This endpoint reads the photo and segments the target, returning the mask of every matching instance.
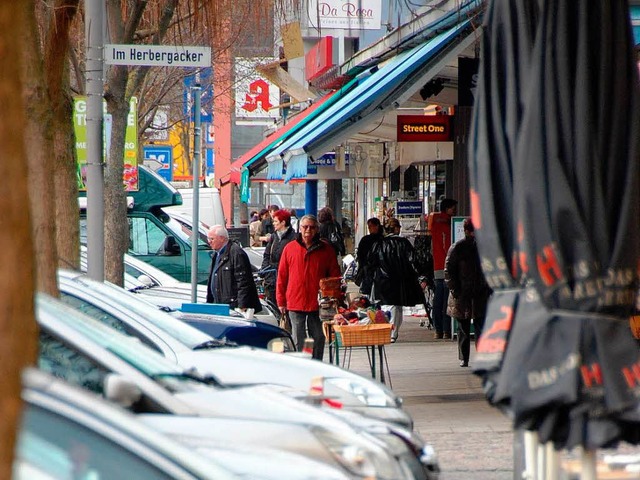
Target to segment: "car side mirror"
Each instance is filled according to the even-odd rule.
[[[104,394],[107,399],[125,408],[129,408],[134,404],[139,401],[142,396],[142,391],[133,381],[121,375],[112,373],[107,375],[104,380]]]
[[[180,255],[181,253],[180,245],[177,242],[175,237],[171,235],[167,235],[157,253],[159,255],[167,256],[171,256]]]

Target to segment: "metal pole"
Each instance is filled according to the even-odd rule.
[[[99,281],[104,281],[104,179],[103,146],[103,93],[104,89],[103,68],[103,50],[104,42],[102,25],[105,14],[104,0],[85,0],[86,24],[85,30],[86,46],[86,73],[87,108],[86,115],[87,138],[87,273],[90,278]]]
[[[198,250],[199,228],[199,184],[200,164],[201,142],[201,88],[199,85],[192,88],[194,92],[194,112],[195,116],[194,123],[194,137],[193,176],[192,191],[193,189],[192,222],[192,238],[191,242],[192,246],[191,257],[191,299],[192,303],[197,303],[198,267]]]

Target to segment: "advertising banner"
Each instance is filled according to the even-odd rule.
[[[240,121],[249,121],[253,125],[265,124],[266,125],[273,125],[273,119],[279,118],[280,90],[277,86],[260,76],[256,69],[256,65],[271,63],[277,59],[270,57],[236,58],[235,109],[236,118]]]
[[[124,169],[123,180],[126,191],[138,190],[138,166],[137,162],[138,154],[137,97],[132,97],[130,101],[130,108],[126,126],[124,156]],[[76,140],[76,148],[78,163],[78,186],[80,190],[86,190],[87,139],[86,122],[86,96],[74,97],[73,114],[73,122]],[[110,126],[110,116],[107,112],[107,103],[103,100],[103,109],[105,118],[104,125],[104,142],[105,150],[102,155],[105,161],[108,153],[111,135]]]

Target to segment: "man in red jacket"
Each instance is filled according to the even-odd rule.
[[[440,211],[431,213],[428,218],[428,229],[432,239],[432,251],[434,267],[434,279],[435,287],[433,309],[433,317],[435,329],[434,337],[438,339],[451,339],[451,319],[446,313],[447,301],[449,292],[444,279],[444,271],[446,255],[451,245],[451,217],[457,214],[457,201],[449,198],[443,198],[440,203]]]
[[[316,217],[312,215],[306,215],[301,218],[299,225],[300,232],[295,240],[287,244],[282,251],[277,275],[276,298],[278,306],[283,313],[288,312],[292,323],[292,335],[298,351],[302,350],[307,329],[314,342],[312,358],[320,360],[323,358],[325,339],[319,314],[318,294],[320,286],[320,279],[328,277],[340,277],[341,273],[335,251],[329,243],[319,237],[319,226]]]

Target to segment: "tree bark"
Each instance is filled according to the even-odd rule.
[[[77,163],[73,125],[71,121],[73,110],[73,104],[71,96],[69,63],[70,53],[70,30],[78,9],[79,0],[55,0],[53,10],[46,33],[44,46],[45,79],[50,99],[53,124],[52,151],[52,172],[54,187],[56,230],[56,242],[59,267],[76,269],[80,268],[79,211],[78,206]]]
[[[22,368],[35,362],[37,343],[37,329],[34,318],[34,256],[31,233],[28,182],[25,167],[27,163],[23,128],[25,124],[24,104],[22,94],[22,78],[21,60],[23,48],[21,29],[32,30],[27,27],[28,11],[34,9],[31,1],[1,2],[0,7],[0,49],[3,58],[0,64],[0,103],[4,111],[0,118],[0,159],[0,175],[6,188],[0,198],[0,266],[0,358],[0,460],[0,478],[11,478],[16,432],[22,405],[20,397]]]
[[[53,170],[53,162],[51,154],[53,150],[51,103],[45,84],[39,36],[35,21],[35,5],[29,0],[30,8],[26,8],[25,15],[29,15],[28,24],[22,31],[23,56],[22,63],[23,95],[26,113],[25,134],[29,188],[39,194],[29,197],[32,215],[32,230],[34,242],[38,245],[38,254],[35,258],[36,264],[36,282],[38,290],[53,296],[58,296],[56,270],[57,258],[55,238],[55,230]]]

